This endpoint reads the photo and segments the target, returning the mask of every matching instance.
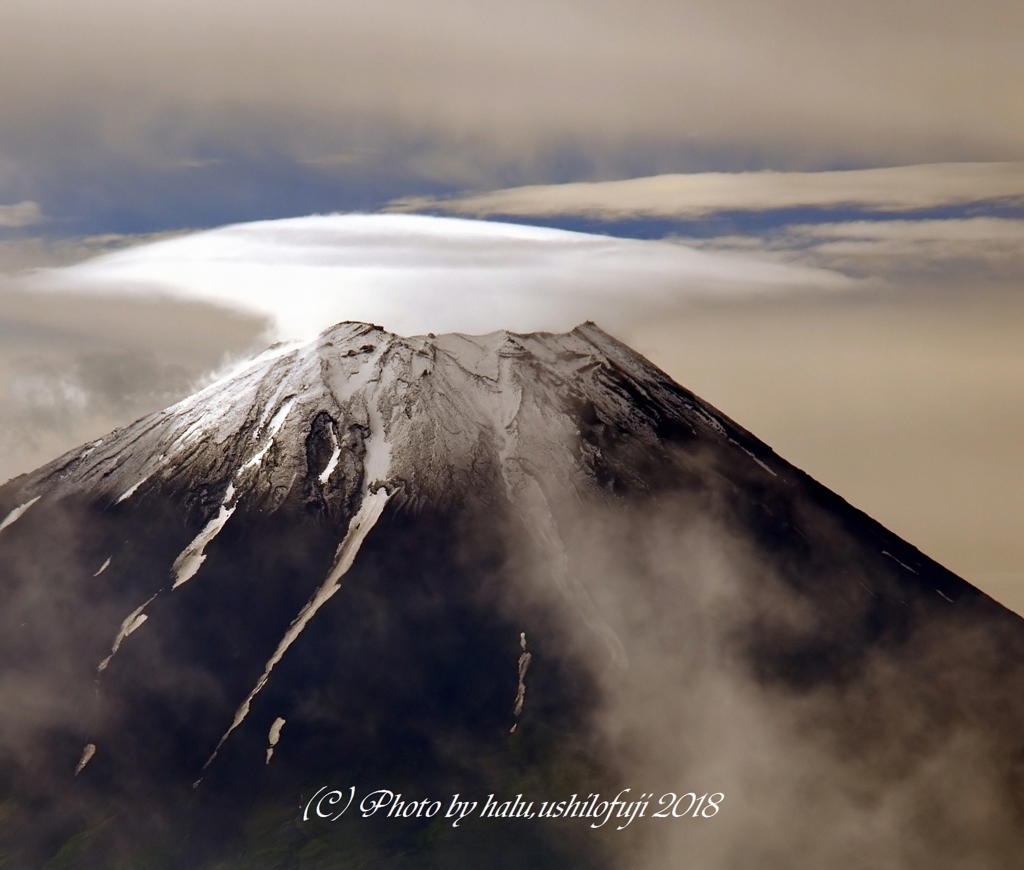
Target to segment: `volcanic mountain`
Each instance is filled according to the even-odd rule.
[[[0,786],[0,850],[15,866],[234,867],[1010,867],[1024,848],[1023,622],[774,454],[771,449],[591,323],[564,334],[396,337],[375,326],[343,322],[302,348],[273,347],[234,376],[0,487]],[[309,817],[310,800],[328,788],[362,796],[380,788],[416,800],[556,800],[593,794],[647,796],[648,812],[622,831],[575,818],[389,817],[350,809],[335,821]],[[655,814],[665,794],[722,794],[715,815]]]

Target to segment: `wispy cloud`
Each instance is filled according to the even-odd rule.
[[[77,237],[49,238],[34,234],[27,237],[0,239],[0,282],[14,274],[24,270],[70,265],[74,263],[135,245],[148,243],[182,234],[178,232],[129,234],[111,233]]]
[[[977,281],[1009,283],[1024,281],[1024,219],[983,217],[963,219],[899,220],[867,220],[789,225],[760,236],[748,235],[687,240],[691,245],[719,252],[744,251],[765,256],[775,256],[783,261],[836,270],[852,276],[964,284]]]
[[[252,345],[266,325],[262,321],[193,302],[31,292],[15,278],[0,276],[0,482],[44,463],[74,446],[178,400],[207,379],[208,373],[265,345],[261,339]]]
[[[16,204],[8,205],[0,205],[0,228],[17,228],[29,226],[40,223],[44,220],[44,216],[38,203],[27,200]]]
[[[575,215],[608,220],[636,218],[696,218],[717,212],[849,207],[886,212],[903,212],[990,201],[1012,201],[1024,207],[1024,163],[962,163],[920,165],[848,171],[810,172],[758,172],[674,174],[624,180],[524,186],[453,199],[415,198],[393,202],[391,208],[397,211],[433,210],[477,216],[499,215],[543,217]]]

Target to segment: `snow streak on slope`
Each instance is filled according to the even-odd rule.
[[[125,639],[140,627],[148,619],[143,610],[157,597],[158,592],[129,614],[123,621],[112,645],[110,653],[99,665],[97,669],[97,675],[105,670]]]
[[[340,580],[351,567],[365,538],[380,517],[391,495],[383,488],[365,496],[359,510],[352,520],[349,531],[339,548],[335,563],[328,576],[322,585],[292,623],[265,667],[264,672],[253,689],[237,710],[233,721],[204,765],[204,769],[212,763],[220,749],[233,731],[239,726],[248,714],[253,699],[267,683],[271,672],[316,613],[340,589]]]
[[[341,449],[333,425],[329,430],[332,447],[332,453],[323,471],[317,478],[322,487],[328,483],[338,464],[341,454]]]
[[[138,481],[118,497],[115,503],[119,504],[133,496],[138,490],[148,479],[148,476]]]
[[[286,722],[285,718],[277,717],[271,725],[268,735],[268,746],[266,752],[266,757],[265,764],[269,765],[274,753],[275,748],[280,739],[281,731]]]
[[[178,557],[171,568],[175,578],[171,589],[175,589],[193,577],[199,570],[206,558],[204,549],[224,527],[235,511],[235,506],[229,507],[222,503],[216,516],[212,518],[198,535]]]
[[[86,766],[95,754],[96,750],[96,745],[92,743],[88,743],[84,748],[79,761],[75,768],[74,775],[77,777]]]
[[[0,532],[15,522],[39,500],[40,496],[36,496],[28,501],[13,509],[0,524]]]
[[[253,437],[258,440],[261,436],[266,438],[265,445],[242,466],[241,472],[253,467],[258,467],[266,454],[274,444],[274,439],[295,403],[295,397],[290,397],[280,408],[272,419],[264,434],[262,419],[258,425]]]

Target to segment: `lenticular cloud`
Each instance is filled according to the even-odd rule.
[[[648,318],[686,299],[792,291],[796,289],[840,289],[851,282],[836,273],[696,250],[672,242],[632,240],[514,224],[400,214],[338,214],[231,225],[130,248],[36,276],[40,286],[94,293],[163,295],[218,304],[268,317],[276,339],[308,339],[334,323],[346,320],[370,321],[400,333],[563,330],[590,318],[615,329]]]

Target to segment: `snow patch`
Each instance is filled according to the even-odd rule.
[[[85,747],[78,763],[75,769],[74,775],[77,777],[96,753],[96,746],[92,743],[88,743]]]
[[[175,589],[193,577],[199,570],[206,559],[204,552],[205,547],[212,541],[223,528],[234,512],[237,506],[228,507],[221,503],[217,516],[211,519],[196,537],[177,558],[171,567],[175,578],[171,589]],[[230,492],[233,496],[233,487]]]
[[[748,454],[754,461],[757,464],[774,477],[778,476],[774,470],[773,470],[753,453],[746,448],[739,445],[744,452]]]
[[[387,341],[383,341],[374,354],[360,365],[356,372],[346,379],[337,391],[336,396],[339,404],[349,401],[373,380],[379,378],[380,363],[384,353],[390,345]]]
[[[105,670],[125,639],[142,625],[148,618],[143,611],[159,593],[156,593],[145,602],[129,614],[123,621],[112,646],[110,654],[100,663],[97,669],[97,675]]]
[[[365,405],[370,432],[365,445],[366,451],[363,461],[364,473],[364,494],[379,481],[383,480],[391,466],[391,446],[386,435],[384,418],[379,407],[379,397],[384,369],[382,362],[394,340],[382,341],[370,358],[362,362],[354,373],[336,386],[333,391],[338,404],[343,405],[374,383],[373,387],[365,397]]]
[[[79,456],[79,460],[83,460],[89,456],[103,443],[103,439],[99,439],[88,446]]]
[[[271,420],[266,433],[268,438],[273,439],[280,429],[295,403],[298,397],[292,396],[283,403]]]
[[[30,508],[42,497],[37,496],[13,509],[0,524],[0,532],[14,523]]]
[[[886,556],[895,562],[908,571],[912,573],[916,574],[918,573],[915,569],[908,565],[904,563],[887,551],[882,550],[882,555]]]
[[[297,398],[293,396],[283,404],[272,419],[267,427],[266,434],[267,441],[262,448],[247,461],[238,471],[238,475],[252,467],[260,465],[265,455],[273,444],[274,439],[295,403]],[[254,434],[254,438],[260,438],[262,422]]]
[[[530,663],[532,659],[532,654],[527,651],[526,636],[525,632],[521,632],[520,637],[520,644],[522,651],[518,660],[518,688],[513,713],[517,720],[521,714],[524,706],[526,686],[525,685],[525,677]],[[517,729],[518,721],[510,728],[510,733],[514,733]]]
[[[147,475],[133,485],[119,496],[115,503],[115,504],[119,504],[133,496],[140,486],[144,484],[148,480],[151,475]]]
[[[366,443],[366,452],[364,458],[364,471],[365,481],[371,486],[378,482],[383,480],[391,466],[391,446],[386,436],[383,417],[377,404],[376,393],[367,403],[367,408],[370,425],[370,435]]]
[[[738,447],[766,471],[774,477],[778,476],[774,470],[773,470],[761,460],[751,451],[741,444],[726,436],[728,438],[729,442]],[[724,432],[721,426],[716,423],[720,431]]]
[[[251,467],[258,467],[262,462],[264,456],[265,456],[273,442],[271,441],[265,445],[244,464],[240,468],[237,475],[240,475]]]
[[[100,567],[92,576],[97,577],[101,574],[110,566],[111,562],[111,557],[108,557],[105,561]]]
[[[341,449],[333,425],[329,429],[333,450],[332,454],[326,466],[317,479],[322,486],[327,484],[331,476],[335,470],[340,459]]]
[[[269,764],[274,752],[275,747],[279,741],[282,727],[286,722],[285,718],[277,717],[271,725],[268,737],[268,747],[266,751],[266,764]]]

